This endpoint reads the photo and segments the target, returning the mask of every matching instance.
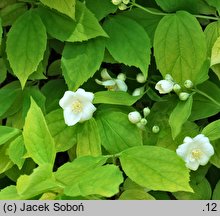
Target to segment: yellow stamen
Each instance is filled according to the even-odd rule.
[[[82,112],[82,106],[81,102],[77,100],[78,101],[74,101],[72,105],[72,111],[76,113]]]
[[[203,153],[202,152],[200,149],[194,149],[192,152],[192,157],[196,159],[200,159]]]

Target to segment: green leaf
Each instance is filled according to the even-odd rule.
[[[4,144],[5,143],[16,136],[22,132],[18,129],[10,127],[4,126],[0,126],[0,145]]]
[[[75,8],[76,0],[40,0],[43,4],[58,11],[59,12],[64,14],[68,16],[73,19],[75,19]]]
[[[181,131],[183,125],[187,120],[191,114],[192,105],[193,103],[193,99],[192,95],[185,101],[179,101],[177,105],[172,112],[169,118],[169,123],[171,128],[172,134],[174,140]]]
[[[91,155],[92,156],[97,156],[101,155],[101,141],[97,124],[95,119],[93,118],[79,125],[77,129],[77,144],[76,153],[78,157],[81,156]]]
[[[18,137],[10,143],[8,151],[8,154],[13,163],[17,165],[19,169],[21,169],[24,163],[25,159],[23,157],[26,152],[25,146],[24,143],[23,137],[22,135]]]
[[[1,145],[0,148],[1,161],[0,166],[0,174],[1,174],[10,169],[13,165],[13,164],[11,160],[8,155],[8,144],[3,144],[5,145]]]
[[[86,42],[80,43],[68,43],[66,44],[64,49],[63,54],[61,61],[63,72],[64,77],[69,89],[74,90],[75,90],[91,77],[92,77],[99,68],[101,64],[104,57],[105,43],[105,42],[102,38],[98,38],[96,39],[92,39]]]
[[[219,180],[215,187],[213,191],[212,198],[212,200],[220,200],[220,180]]]
[[[86,7],[83,3],[82,3],[78,1],[76,3],[76,8],[75,21],[56,12],[42,7],[38,8],[38,12],[43,22],[46,27],[48,33],[53,37],[61,41],[76,42],[80,42],[94,38],[99,36],[103,36],[105,37],[107,36],[95,17]]]
[[[23,134],[25,146],[27,150],[28,156],[32,158],[38,165],[43,165],[46,163],[53,164],[55,159],[55,148],[54,141],[50,133],[44,117],[42,112],[33,99],[31,97],[31,105],[26,117],[23,132]]]
[[[189,172],[184,163],[173,151],[164,148],[153,146],[142,146],[140,147],[135,147],[124,150],[121,154],[119,158],[123,169],[127,176],[133,181],[142,186],[152,190],[158,190],[174,192],[177,191],[188,191],[193,192],[189,185]]]
[[[212,164],[218,168],[220,168],[220,139],[212,141],[212,146],[213,144],[215,154],[211,157],[210,161],[211,163]]]
[[[9,26],[13,25],[13,24],[22,14],[26,12],[28,8],[27,5],[28,4],[22,3],[13,3],[15,4],[11,4],[6,7],[2,8],[0,11],[0,15],[2,19],[2,26]]]
[[[110,104],[121,105],[130,106],[132,105],[144,95],[137,96],[133,96],[129,94],[126,92],[118,91],[120,92],[108,91],[99,91],[101,92],[96,92],[95,95],[93,103],[96,104],[100,103],[105,104]]]
[[[103,27],[109,36],[110,37],[107,41],[107,45],[106,46],[108,50],[114,59],[120,63],[130,66],[136,66],[141,70],[146,78],[148,73],[148,68],[150,61],[150,55],[151,51],[150,50],[151,46],[149,37],[145,31],[142,26],[141,26],[133,20],[127,17],[123,16],[115,16],[110,18],[105,22]]]
[[[0,44],[1,46],[2,38],[3,31],[2,26],[2,20],[0,16]]]
[[[9,109],[12,108],[14,103],[15,103],[17,98],[19,98],[19,94],[20,96],[22,92],[20,87],[19,82],[15,81],[6,85],[0,89],[0,118],[3,118],[6,114],[11,115],[17,112],[20,107],[17,106],[11,110]]]
[[[120,195],[119,200],[155,200],[155,198],[149,194],[142,190],[132,189],[128,189],[130,190],[126,190]]]
[[[68,162],[63,165],[60,167],[58,169],[55,174],[56,180],[65,186],[71,185],[75,184],[73,183],[84,176],[84,174],[85,174],[94,169],[101,166],[106,162],[107,158],[106,158],[102,156],[97,157],[87,156],[82,156],[84,157],[80,157],[71,162]]]
[[[59,104],[59,100],[61,99],[65,92],[67,88],[67,87],[63,79],[54,79],[56,80],[51,80],[46,83],[41,89],[42,93],[45,95],[46,99],[45,105],[46,107],[46,112],[48,113],[56,109],[60,108]],[[53,92],[53,94],[50,93]]]
[[[19,195],[18,196],[17,190],[15,185],[11,185],[6,187],[0,191],[0,200],[18,200],[25,199]]]
[[[212,192],[211,187],[207,179],[203,179],[200,183],[191,182],[190,185],[192,188],[194,192],[193,193],[180,191],[172,194],[177,198],[175,199],[182,200],[210,200]]]
[[[113,4],[112,3],[111,1],[107,0],[95,0],[97,1],[91,0],[86,0],[86,2],[85,2],[88,9],[95,15],[98,20],[100,20],[107,16],[107,15],[111,13],[115,13],[117,9],[117,6]]]
[[[215,7],[217,10],[219,14],[220,12],[220,2],[217,0],[205,0],[209,5]]]
[[[192,110],[190,118],[190,120],[194,121],[200,119],[206,118],[213,115],[218,114],[216,113],[220,112],[220,99],[219,97],[220,93],[220,89],[217,85],[210,81],[207,81],[197,87],[204,95],[198,94],[194,94],[193,99],[193,103]]]
[[[166,0],[167,1],[161,0],[156,0],[156,2],[164,11],[169,12],[174,12],[180,10],[186,10],[192,13],[197,13],[201,12],[201,14],[204,14],[213,12],[212,8],[208,5],[202,0]]]
[[[138,8],[132,8],[132,10],[126,11],[123,15],[130,18],[134,20],[143,27],[149,36],[151,40],[151,44],[153,44],[154,37],[155,31],[157,27],[158,24],[162,18],[162,16],[154,15],[146,12]],[[152,8],[151,10],[153,10]],[[157,11],[156,9],[155,11]]]
[[[32,9],[25,13],[25,14],[18,18],[9,31],[6,46],[6,50],[9,62],[12,69],[15,74],[21,82],[23,88],[28,78],[33,72],[37,70],[38,65],[43,58],[46,47],[47,39],[46,30],[39,16]]]
[[[212,22],[208,25],[207,26],[204,31],[206,39],[207,45],[208,56],[211,57],[212,48],[217,39],[220,35],[220,21],[216,21],[218,22]]]
[[[138,146],[142,145],[142,138],[140,129],[135,125],[131,123],[128,119],[128,115],[124,113],[116,111],[110,110],[105,110],[102,112],[98,113],[96,118],[98,125],[101,139],[103,147],[111,154],[119,153],[120,152],[124,150],[134,146]]]
[[[77,131],[77,126],[72,126],[70,127],[65,124],[64,120],[63,111],[62,109],[58,109],[51,112],[46,116],[46,119],[49,130],[54,140],[56,151],[57,152],[63,152],[69,149],[77,143],[76,136],[77,134],[76,129]]]
[[[220,37],[218,37],[212,48],[211,61],[211,65],[210,65],[213,71],[215,72],[219,79],[220,81],[220,59],[219,61],[220,55]]]
[[[220,139],[220,120],[217,120],[209,124],[204,128],[203,129],[201,133],[208,137],[210,141]]]
[[[185,80],[191,80],[195,84],[199,83],[198,75],[201,76],[201,68],[206,58],[206,43],[204,34],[201,27],[199,23],[194,16],[184,11],[179,11],[175,14],[167,15],[163,17],[158,26],[155,33],[154,44],[154,52],[156,60],[157,66],[163,76],[167,74],[171,74],[175,81],[181,84],[183,84]],[[208,71],[203,71],[204,73],[208,73]]]
[[[121,172],[117,166],[113,165],[106,165],[101,167],[97,167],[90,171],[85,174],[71,185],[66,187],[64,190],[64,194],[68,195],[69,196],[82,196],[95,195],[95,194],[107,197],[111,197],[119,192],[119,186],[123,181],[123,177]]]
[[[3,58],[0,58],[0,72],[1,70],[0,75],[0,84],[6,79],[7,75],[7,69],[4,61]]]
[[[52,171],[52,167],[51,164],[43,164],[45,165],[41,165],[35,169],[31,175],[22,175],[18,178],[16,187],[17,191],[20,196],[25,196],[26,198],[27,199],[43,193],[49,190],[56,188],[57,186],[54,175]]]

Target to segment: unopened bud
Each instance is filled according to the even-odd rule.
[[[178,84],[174,84],[173,89],[173,91],[177,93],[178,94],[180,92],[181,88],[182,87]]]
[[[135,124],[139,122],[140,122],[140,121],[142,118],[139,112],[135,111],[132,112],[131,111],[128,115],[128,118],[131,123]]]
[[[166,74],[165,76],[165,80],[172,81],[173,81],[173,77],[169,74]]]
[[[185,92],[181,92],[179,95],[179,99],[183,101],[187,100],[189,98],[190,94]]]
[[[154,133],[158,133],[160,130],[159,126],[156,125],[152,127],[152,132]]]
[[[189,89],[193,87],[193,82],[191,80],[187,80],[184,82],[184,86]]]
[[[119,10],[126,10],[128,7],[123,3],[122,3],[118,6]]]
[[[114,5],[118,5],[122,3],[122,0],[112,0],[112,2]]]
[[[132,96],[138,96],[144,93],[144,87],[139,87],[141,88],[137,88],[133,91]]]
[[[143,117],[140,121],[140,122],[144,127],[147,123],[147,120],[144,118]]]
[[[149,107],[146,107],[143,109],[144,117],[146,117],[150,114],[150,110]]]
[[[126,4],[126,5],[130,3],[130,0],[122,0],[123,3]]]
[[[142,73],[138,73],[136,77],[136,79],[138,83],[142,83],[146,82],[146,79]]]
[[[117,77],[117,79],[119,79],[123,81],[127,80],[126,79],[126,75],[123,73],[119,73]]]

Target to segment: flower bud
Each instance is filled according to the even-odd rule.
[[[166,80],[161,80],[158,82],[157,83],[155,87],[155,89],[159,91],[160,94],[165,94],[171,92],[173,89],[174,83],[172,81]]]
[[[128,7],[123,3],[122,3],[118,6],[119,10],[126,10]]]
[[[139,87],[141,88],[137,88],[133,91],[132,96],[138,96],[144,93],[144,87]]]
[[[147,123],[147,120],[144,118],[143,117],[140,121],[140,122],[144,127]]]
[[[136,77],[136,79],[138,83],[142,83],[146,82],[146,79],[142,73],[138,73]]]
[[[112,0],[112,2],[114,5],[118,5],[122,3],[122,0]]]
[[[126,79],[126,75],[123,73],[119,73],[117,77],[117,79],[119,79],[123,81],[127,80]]]
[[[169,81],[173,81],[173,77],[169,74],[166,74],[165,76],[165,80]]]
[[[150,110],[149,107],[146,107],[143,109],[144,117],[146,117],[150,114]]]
[[[139,129],[144,130],[145,130],[145,125],[144,125],[140,122],[139,122],[136,124]]]
[[[130,0],[122,0],[123,3],[126,4],[126,5],[130,3]]]
[[[193,87],[193,82],[191,80],[187,80],[184,82],[184,86],[189,89]]]
[[[128,118],[131,123],[135,124],[139,122],[140,122],[140,121],[142,118],[139,112],[135,111],[132,112],[131,111],[128,115]]]
[[[109,74],[106,68],[104,68],[101,72],[101,76],[103,80],[109,80],[113,78],[109,75]]]
[[[180,91],[181,90],[181,86],[178,84],[174,84],[173,88],[174,92],[178,94]]]
[[[160,130],[159,126],[156,125],[152,127],[152,132],[154,133],[158,133]]]
[[[179,99],[183,101],[187,100],[189,98],[190,94],[185,92],[181,92],[179,95]]]

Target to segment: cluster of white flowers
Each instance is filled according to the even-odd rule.
[[[87,92],[83,89],[79,88],[76,92],[68,91],[65,92],[63,97],[60,99],[59,104],[63,109],[64,111],[64,119],[65,123],[69,126],[72,126],[79,122],[82,122],[88,120],[92,118],[93,114],[96,110],[96,108],[92,103],[92,102],[94,98],[94,94],[90,92]]]
[[[208,162],[210,158],[214,153],[214,149],[212,145],[210,144],[209,139],[202,134],[200,134],[193,138],[187,137],[186,136],[183,142],[183,144],[179,145],[176,151],[177,154],[185,161],[186,167],[194,171],[198,169],[199,165],[206,165]]]
[[[103,69],[101,72],[102,81],[95,79],[96,83],[102,85],[106,88],[111,91],[122,91],[126,92],[128,88],[125,82],[126,78],[126,75],[122,73],[118,74],[117,78],[116,79],[111,77],[108,72],[107,69]]]
[[[174,91],[177,95],[178,94],[180,100],[184,101],[188,99],[190,95],[190,93],[183,91],[182,90],[181,86],[177,83],[174,80],[170,74],[166,74],[165,79],[161,80],[160,81],[156,83],[155,89],[159,91],[160,94],[166,94],[172,92],[170,91]],[[187,89],[191,89],[193,86],[193,84],[191,80],[186,80],[184,83],[184,87]]]
[[[147,121],[146,117],[150,114],[150,111],[149,107],[145,107],[143,110],[143,113],[144,117],[141,116],[140,112],[136,111],[131,112],[128,114],[128,118],[130,122],[137,125],[137,127],[143,130],[145,129],[145,125],[147,124]]]
[[[118,6],[119,10],[125,10],[129,7],[127,6],[130,2],[130,0],[112,0],[112,2],[113,4]]]

